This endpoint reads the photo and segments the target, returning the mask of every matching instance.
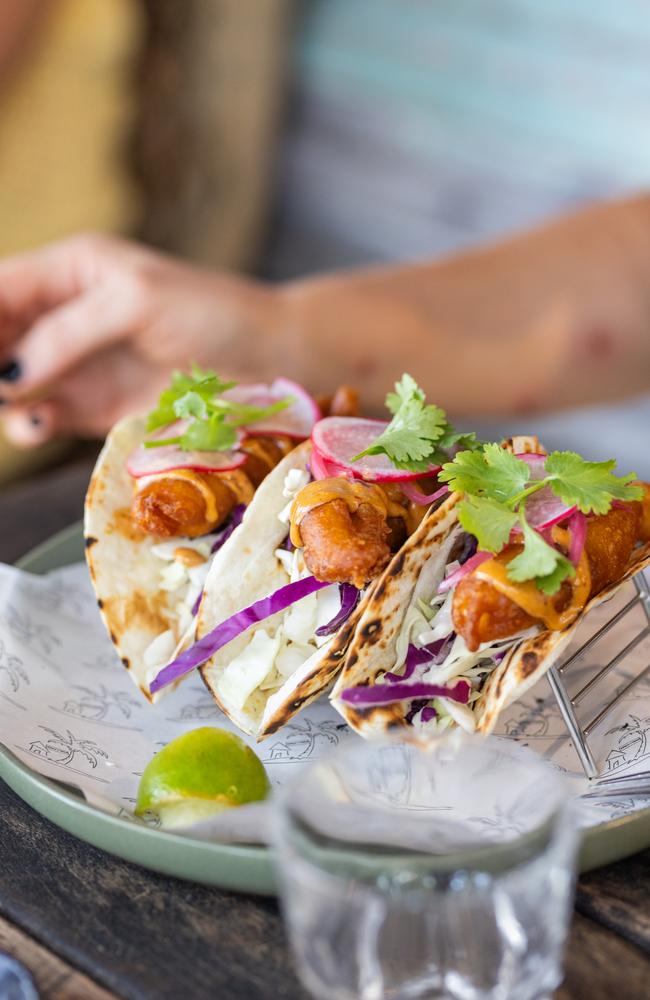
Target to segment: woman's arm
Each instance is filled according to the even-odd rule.
[[[283,291],[288,319],[286,333],[294,375],[321,389],[343,375],[363,388],[366,403],[378,407],[388,386],[403,369],[413,373],[436,402],[454,412],[468,414],[522,413],[619,398],[650,389],[650,195],[596,207],[503,243],[440,262],[326,276],[296,282]]]
[[[334,274],[272,287],[238,276],[210,273],[116,239],[86,236],[0,263],[0,400],[8,432],[18,443],[35,444],[61,430],[98,435],[123,413],[147,405],[167,380],[169,370],[194,360],[228,374],[255,379],[272,378],[280,372],[302,381],[315,392],[329,391],[343,380],[359,385],[366,410],[380,410],[386,390],[403,371],[411,372],[435,400],[455,414],[516,414],[618,398],[650,389],[650,195],[591,209],[501,244],[440,262]]]

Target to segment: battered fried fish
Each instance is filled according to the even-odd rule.
[[[305,561],[310,572],[320,580],[328,582],[349,582],[360,589],[386,567],[392,553],[400,547],[426,512],[426,507],[412,504],[396,484],[377,484],[337,477],[311,482],[297,496],[292,509],[292,539],[297,546],[303,548]]]
[[[587,595],[576,603],[583,603],[622,576],[635,544],[650,538],[648,510],[648,486],[644,501],[612,509],[605,515],[588,519],[584,556],[589,571],[589,587],[585,587],[579,573],[563,583],[557,594],[551,596],[539,595],[538,601],[545,604],[545,610],[560,617],[576,597],[576,588],[582,584]],[[482,579],[474,571],[458,584],[453,598],[452,617],[455,629],[464,639],[470,651],[475,651],[483,643],[506,638],[540,622],[541,618],[531,614],[517,602],[517,590],[523,597],[530,589],[524,585],[514,585],[509,588],[510,594],[502,593],[490,580]],[[505,564],[519,551],[519,546],[510,546],[494,559]]]
[[[294,445],[289,438],[250,437],[240,447],[249,457],[240,469],[219,473],[204,473],[182,469],[167,473],[151,480],[135,494],[130,512],[135,525],[144,532],[163,537],[197,537],[215,530],[223,523],[238,503],[249,503],[257,486]]]

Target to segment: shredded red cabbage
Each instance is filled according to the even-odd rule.
[[[427,699],[419,699],[412,702],[404,717],[404,721],[408,724],[412,724],[414,718],[427,704]]]
[[[476,553],[478,546],[476,538],[472,535],[465,532],[462,538],[462,547],[458,559],[459,564],[462,565]]]
[[[337,631],[341,625],[343,625],[357,605],[360,598],[361,592],[355,587],[348,583],[339,584],[339,589],[341,601],[341,605],[340,609],[336,615],[331,621],[317,629],[315,634],[320,637],[331,635]]]
[[[155,693],[206,662],[222,647],[255,624],[285,609],[310,594],[331,585],[312,576],[289,584],[238,612],[218,625],[161,670],[150,684],[151,694]]]
[[[347,703],[361,707],[366,707],[389,704],[400,701],[410,701],[416,698],[424,698],[429,699],[438,697],[446,698],[465,705],[468,701],[471,687],[469,682],[461,679],[453,687],[420,682],[384,684],[348,688],[342,692],[341,699]]]
[[[202,596],[203,596],[204,591],[202,588],[196,599],[192,607],[191,613],[194,618],[198,613],[199,608]]]
[[[421,722],[424,723],[431,721],[437,717],[437,713],[436,709],[430,706],[427,706],[422,709],[421,716]]]
[[[408,648],[403,673],[399,674],[392,672],[388,672],[383,676],[389,683],[393,683],[402,681],[411,677],[416,667],[428,663],[435,663],[439,655],[448,641],[448,636],[442,639],[423,647],[417,647],[411,643]]]
[[[246,505],[242,503],[235,506],[232,511],[230,518],[226,526],[220,531],[212,545],[211,552],[213,554],[217,552],[225,543],[235,530],[241,523],[246,509]]]

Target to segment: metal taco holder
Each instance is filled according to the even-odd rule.
[[[547,674],[553,693],[587,777],[593,781],[592,789],[582,797],[598,799],[650,794],[650,771],[620,777],[602,778],[587,739],[624,696],[650,672],[650,661],[623,687],[584,725],[579,722],[576,710],[587,695],[646,638],[650,635],[650,589],[643,572],[639,572],[632,581],[636,589],[636,594],[559,666],[553,665]],[[564,678],[569,667],[588,651],[597,645],[604,636],[639,605],[644,609],[646,624],[625,646],[602,667],[572,696],[568,694]]]

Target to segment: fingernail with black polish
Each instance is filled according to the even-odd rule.
[[[21,363],[15,360],[11,360],[10,362],[0,369],[0,379],[9,382],[15,382],[19,380],[22,374],[22,368]]]

